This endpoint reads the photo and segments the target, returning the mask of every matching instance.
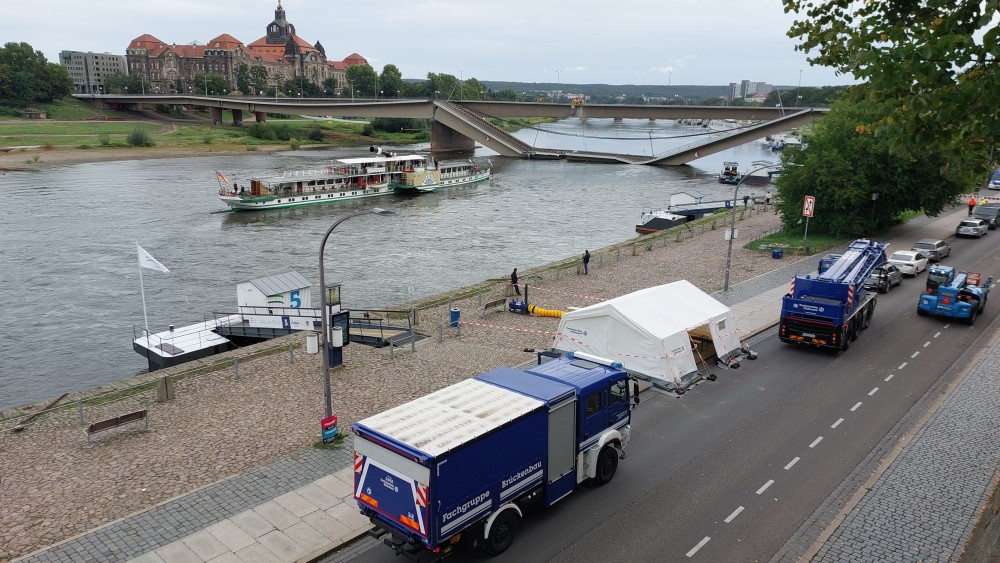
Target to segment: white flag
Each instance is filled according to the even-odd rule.
[[[142,267],[167,273],[170,271],[167,268],[153,257],[146,251],[142,247],[137,244],[139,265]]]

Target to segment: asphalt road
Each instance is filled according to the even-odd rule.
[[[945,319],[916,316],[916,305],[926,274],[921,274],[879,298],[873,323],[846,352],[838,354],[781,344],[772,331],[759,336],[753,346],[761,357],[737,370],[719,371],[718,381],[703,383],[679,399],[648,392],[633,415],[633,440],[613,482],[603,487],[586,487],[549,509],[535,510],[523,521],[516,543],[502,556],[491,559],[479,554],[452,559],[463,561],[768,561],[881,441],[902,432],[896,425],[941,377],[950,377],[972,343],[996,317],[996,303],[971,327]],[[944,263],[1000,277],[1000,230],[982,239],[952,240],[953,253]],[[369,539],[372,549],[362,549],[358,561],[398,561],[391,550]]]

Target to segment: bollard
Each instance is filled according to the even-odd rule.
[[[443,325],[439,325],[438,328],[438,335],[437,342],[442,344],[443,340]]]
[[[410,333],[411,352],[415,352],[415,337],[414,333],[411,328]]]
[[[456,336],[459,337],[461,336],[461,323],[459,322],[456,326]]]
[[[84,424],[84,416],[83,403],[82,399],[77,401],[78,408],[78,412],[79,420],[81,424]]]
[[[238,357],[234,356],[233,361],[234,377],[237,381],[239,378],[239,367],[238,363],[239,361]]]
[[[391,361],[394,357],[394,345],[390,340],[389,347],[389,357]]]
[[[417,323],[418,325],[417,316],[417,309],[415,308],[411,308],[412,318],[412,324],[414,327]]]
[[[290,343],[288,346],[289,362],[290,364],[294,363],[293,351],[293,347]]]
[[[477,306],[482,306],[482,297],[483,291],[480,289],[477,293]]]

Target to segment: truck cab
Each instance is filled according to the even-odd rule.
[[[954,267],[937,265],[929,268],[926,289],[920,296],[917,309],[918,315],[936,315],[951,318],[962,319],[969,325],[974,324],[976,317],[984,310],[992,280],[992,275],[983,282],[981,273],[958,271]]]

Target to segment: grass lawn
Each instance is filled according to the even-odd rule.
[[[773,248],[781,248],[804,251],[808,254],[814,254],[822,252],[830,248],[846,245],[849,241],[842,238],[820,233],[809,233],[808,238],[803,238],[805,228],[797,228],[791,231],[784,230],[754,241],[743,247],[750,250],[770,253]]]

